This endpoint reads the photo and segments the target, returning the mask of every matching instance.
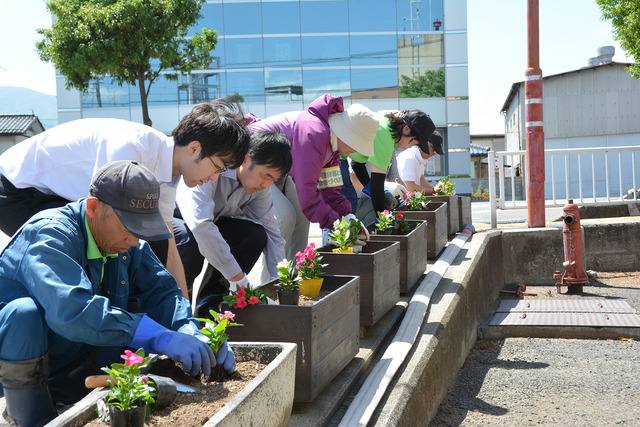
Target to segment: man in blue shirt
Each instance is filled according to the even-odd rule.
[[[206,376],[218,362],[230,373],[235,369],[235,360],[228,344],[215,356],[197,329],[197,320],[190,317],[190,303],[182,295],[174,279],[153,254],[146,240],[167,239],[171,234],[158,209],[160,186],[150,170],[132,161],[122,160],[103,165],[94,175],[88,197],[62,207],[43,211],[35,215],[14,235],[0,255],[0,379],[6,402],[5,418],[13,425],[43,425],[56,416],[55,402],[72,404],[89,391],[84,386],[84,377],[101,372],[100,367],[119,361],[124,347],[142,348],[148,353],[165,354],[182,363],[185,372],[195,375],[200,371]],[[130,297],[136,298],[143,313],[130,313],[126,307]]]

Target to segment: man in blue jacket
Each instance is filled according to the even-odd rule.
[[[13,425],[42,426],[57,415],[54,402],[72,404],[89,391],[84,386],[84,377],[101,372],[99,368],[120,360],[124,347],[142,348],[148,353],[165,354],[182,363],[185,372],[195,375],[200,371],[206,376],[218,362],[230,373],[235,369],[235,360],[228,344],[215,356],[197,329],[197,320],[190,317],[190,303],[182,295],[174,279],[153,254],[146,240],[167,239],[171,234],[158,209],[160,185],[150,170],[132,161],[122,160],[103,165],[94,175],[88,197],[62,207],[43,211],[35,215],[14,235],[0,255],[0,379],[6,402],[5,418]],[[138,300],[142,313],[130,313],[126,307],[130,297]]]

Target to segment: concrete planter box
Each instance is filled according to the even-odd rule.
[[[408,293],[416,284],[421,275],[425,272],[427,261],[427,224],[423,221],[413,221],[409,220],[408,223],[412,226],[412,231],[406,235],[380,235],[374,234],[375,226],[371,225],[369,229],[372,241],[395,241],[400,242],[400,293]]]
[[[466,196],[459,196],[459,230],[462,230],[464,224],[472,224],[471,198]]]
[[[460,196],[426,196],[426,200],[434,202],[447,202],[448,229],[447,233],[450,235],[457,233],[460,229],[459,214],[459,203]]]
[[[434,260],[440,253],[446,245],[448,238],[447,203],[431,201],[424,209],[415,211],[402,210],[408,220],[422,220],[427,222],[427,257]]]
[[[232,348],[237,361],[258,360],[268,366],[204,425],[208,427],[221,426],[257,425],[286,426],[291,414],[294,396],[295,361],[296,347],[293,343],[262,343],[255,342],[237,343],[229,342]],[[95,418],[95,410],[97,400],[105,397],[109,388],[100,388],[93,391],[71,408],[47,424],[47,427],[70,427],[81,426]]]
[[[362,249],[361,253],[356,254],[350,253],[332,253],[333,246],[329,245],[316,249],[322,256],[322,263],[329,264],[323,269],[333,274],[339,274],[360,276],[360,324],[366,326],[373,325],[399,301],[400,293],[400,242],[369,241]]]
[[[309,306],[277,305],[259,305],[233,310],[236,316],[234,321],[245,326],[226,329],[231,341],[292,342],[297,344],[294,400],[300,402],[311,402],[356,355],[359,349],[359,328],[360,312],[359,277],[334,275],[322,275],[324,279],[321,291],[332,290],[330,294]],[[260,287],[270,298],[276,300],[275,280]]]

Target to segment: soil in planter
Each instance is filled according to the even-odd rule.
[[[324,290],[321,289],[318,296],[313,298],[304,295],[300,295],[298,305],[301,306],[310,306],[314,304],[331,293],[330,291]]]
[[[145,421],[145,426],[168,427],[181,427],[202,426],[212,417],[263,370],[268,365],[254,361],[237,362],[236,371],[222,382],[213,382],[205,383],[183,372],[180,364],[172,359],[158,359],[152,366],[151,372],[158,375],[165,376],[197,389],[192,393],[178,393],[175,402],[167,408],[152,412],[150,418]],[[95,419],[85,425],[92,427],[104,427],[109,425]]]

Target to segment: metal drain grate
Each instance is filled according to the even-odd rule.
[[[532,326],[577,326],[600,327],[640,327],[640,316],[636,310],[628,305],[626,301],[619,300],[589,299],[550,299],[548,300],[502,300],[489,325],[493,326],[523,325]]]

